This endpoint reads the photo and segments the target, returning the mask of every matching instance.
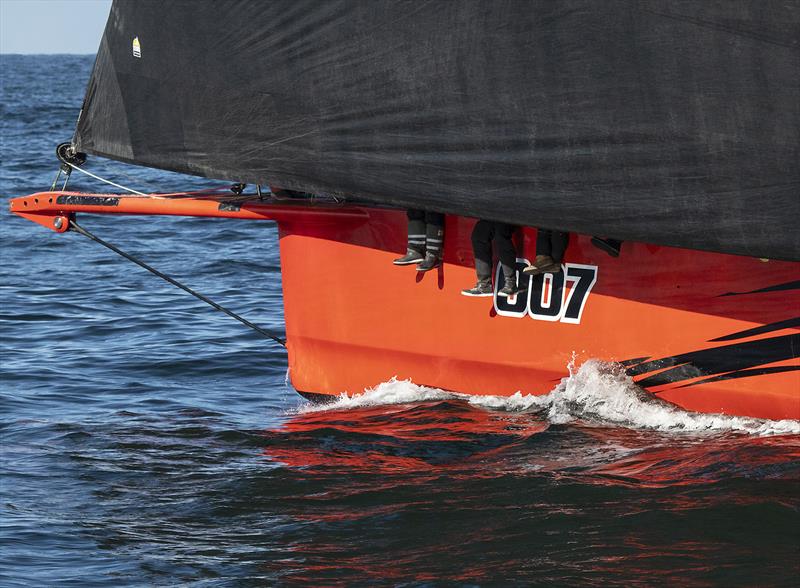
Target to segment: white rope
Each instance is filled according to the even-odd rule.
[[[71,163],[65,162],[69,166],[73,169],[78,171],[91,177],[97,180],[108,184],[131,193],[143,196],[149,196],[144,193],[127,187],[98,176]]]
[[[153,194],[147,194],[114,182],[96,175],[69,162],[64,162],[71,168],[97,180],[137,195],[158,198],[162,198]],[[341,200],[333,194],[323,194],[326,196],[333,199],[334,202],[341,203]],[[314,200],[312,196],[312,201]]]

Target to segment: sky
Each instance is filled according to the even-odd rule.
[[[94,54],[98,49],[111,4],[111,0],[0,0],[0,53],[21,53],[25,54],[50,53]]]

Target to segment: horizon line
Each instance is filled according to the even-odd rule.
[[[62,52],[50,53],[32,52],[28,53],[12,52],[0,52],[0,55],[7,55],[30,56],[37,56],[70,55],[81,56],[96,55],[98,52],[90,53],[80,53]]]

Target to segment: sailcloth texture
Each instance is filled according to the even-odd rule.
[[[644,242],[778,259],[800,260],[800,5],[794,0],[734,0],[723,2],[597,0],[528,1],[512,0],[432,2],[373,0],[252,0],[115,0],[90,79],[74,141],[79,150],[127,162],[227,180],[338,194],[381,203]]]

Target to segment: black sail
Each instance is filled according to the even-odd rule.
[[[800,3],[795,1],[747,0],[720,2],[597,0],[528,1],[512,0],[440,2],[369,0],[251,0],[114,0],[74,138],[79,150],[123,161],[214,178],[354,196],[376,202],[644,242],[780,259],[800,260]]]

